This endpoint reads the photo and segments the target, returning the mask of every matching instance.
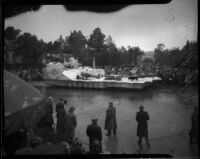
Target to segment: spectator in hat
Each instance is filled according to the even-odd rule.
[[[46,102],[45,105],[45,111],[44,116],[42,116],[40,120],[37,125],[37,126],[42,127],[52,128],[52,127],[54,123],[53,116],[53,106],[52,99],[53,98],[49,97]]]
[[[56,113],[57,121],[56,128],[57,134],[60,139],[61,140],[65,139],[64,138],[65,132],[65,125],[64,127],[65,123],[66,111],[65,112],[63,101],[62,103],[62,98],[59,99],[61,100],[57,103],[56,108]]]
[[[71,143],[73,141],[75,134],[75,129],[77,125],[77,119],[75,114],[74,113],[75,107],[73,106],[71,106],[66,114],[65,119],[65,125],[64,123],[65,127],[65,138],[67,141],[67,142]]]
[[[114,107],[112,102],[109,102],[109,107],[106,111],[105,127],[103,128],[109,132],[105,135],[109,136],[111,135],[111,131],[113,131],[113,134],[116,135],[117,124],[116,119],[116,108]]]
[[[58,103],[56,105],[56,112],[58,112],[58,109],[63,109],[64,108],[63,99],[64,98],[60,98]]]
[[[65,99],[63,103],[64,103],[64,108],[67,110],[68,109],[67,100]]]
[[[99,153],[102,152],[102,143],[101,145],[102,137],[102,133],[101,128],[98,124],[97,122],[97,118],[94,118],[93,116],[92,120],[92,124],[88,125],[86,131],[86,133],[89,138],[89,145],[90,151],[93,151],[93,147],[94,149],[93,144],[96,139],[99,143]]]
[[[141,111],[137,112],[136,117],[136,121],[138,122],[137,131],[137,136],[139,136],[139,139],[138,144],[141,145],[142,143],[142,137],[145,137],[146,143],[149,148],[150,146],[148,139],[148,127],[147,120],[149,120],[149,117],[148,112],[144,111],[144,108],[142,104],[139,108],[140,110]]]
[[[52,115],[53,113],[53,101],[52,97],[50,97],[48,98],[49,110]]]

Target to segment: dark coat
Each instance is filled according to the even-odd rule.
[[[137,123],[138,121],[137,132],[137,136],[144,137],[148,136],[148,127],[147,120],[149,120],[149,116],[147,112],[145,111],[139,111],[138,113],[137,111],[136,118]]]
[[[53,110],[53,104],[50,102],[48,100],[46,104],[45,102],[45,112],[44,116],[42,116],[37,126],[42,127],[52,127],[53,123],[54,125],[53,114],[52,116]]]
[[[56,105],[56,111],[57,113],[59,109],[63,109],[64,108],[64,104],[62,102],[58,102]]]
[[[95,140],[98,140],[100,145],[100,153],[102,150],[102,142],[101,144],[102,137],[102,133],[101,128],[98,124],[94,123],[89,125],[88,126],[86,132],[86,133],[89,138],[89,147],[92,152],[92,145]]]
[[[73,139],[75,134],[75,128],[77,125],[77,119],[74,113],[68,112],[67,114],[66,112],[65,122],[64,127],[65,125],[65,131],[66,139]]]
[[[100,126],[97,124],[92,124],[88,125],[86,132],[87,136],[91,139],[95,140],[96,139],[100,141],[102,140],[102,132]]]
[[[53,103],[50,101],[48,101],[48,105],[50,113],[53,114]]]
[[[57,122],[56,129],[58,133],[65,133],[65,122],[66,118],[65,120],[66,116],[66,111],[63,109],[64,110],[60,109],[57,113],[56,117],[57,115]]]
[[[113,130],[117,128],[116,115],[116,111],[115,107],[111,107],[113,108],[108,108],[106,112],[105,127],[104,126],[105,130]]]

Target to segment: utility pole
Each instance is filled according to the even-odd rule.
[[[95,56],[93,56],[93,69],[95,69]]]

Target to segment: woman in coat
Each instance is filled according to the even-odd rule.
[[[74,113],[75,108],[72,106],[69,110],[65,117],[65,138],[70,144],[73,140],[75,135],[75,129],[77,125],[77,119]]]

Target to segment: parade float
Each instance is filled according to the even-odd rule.
[[[142,89],[153,84],[156,81],[162,80],[161,79],[152,75],[150,76],[141,75],[137,75],[136,72],[137,68],[132,69],[132,75],[127,77],[120,76],[114,74],[106,75],[104,69],[97,69],[86,66],[81,66],[81,64],[76,60],[72,57],[70,57],[69,60],[62,63],[58,62],[51,62],[47,63],[45,68],[43,69],[45,84],[51,86],[60,86],[74,88],[85,88],[106,89],[132,89],[130,90],[138,89]],[[33,84],[37,85],[36,83]]]

